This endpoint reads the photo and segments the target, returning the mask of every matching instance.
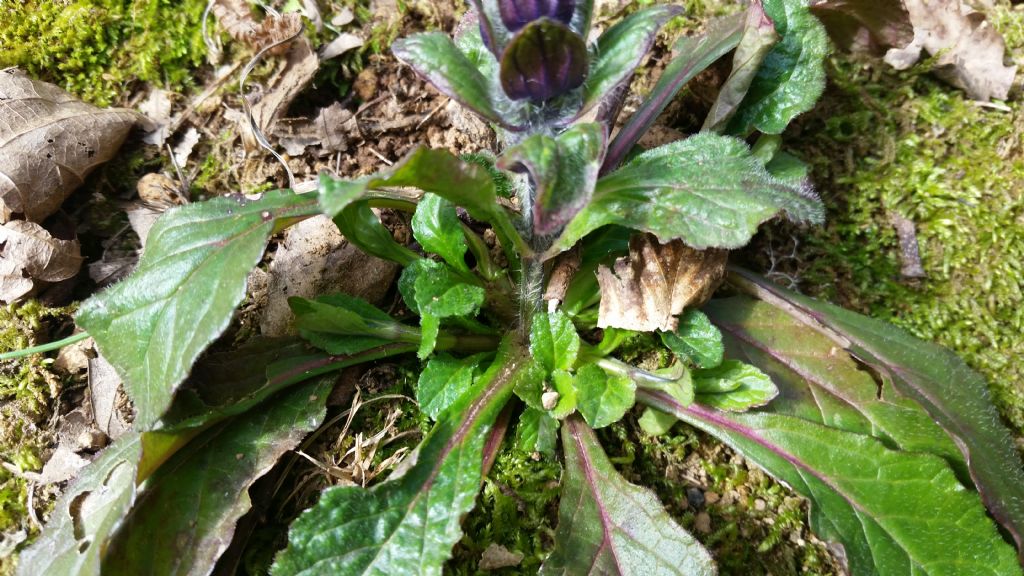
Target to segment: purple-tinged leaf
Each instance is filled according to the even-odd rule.
[[[554,138],[540,134],[532,136],[506,151],[497,164],[502,169],[526,170],[530,173],[536,193],[532,209],[533,215],[533,226],[535,234],[548,235],[558,233],[591,199],[607,140],[605,128],[600,123],[576,124]]]
[[[971,369],[950,351],[938,345],[919,340],[900,328],[788,291],[746,271],[735,271],[730,280],[745,291],[788,312],[832,338],[836,346],[847,351],[872,369],[885,385],[891,386],[899,393],[919,403],[952,437],[966,460],[973,481],[993,516],[1012,534],[1020,550],[1024,528],[1024,469],[1007,430],[992,403],[983,377]]]
[[[568,576],[600,574],[639,575],[713,576],[717,572],[710,554],[688,533],[673,520],[650,490],[628,483],[615,469],[603,451],[593,431],[577,415],[566,419],[562,428],[562,440],[565,458],[558,526],[555,535],[555,549],[543,564],[539,573],[543,576]]]
[[[793,416],[763,412],[737,413],[721,412],[696,403],[686,407],[665,393],[641,390],[636,393],[640,402],[668,413],[717,437],[811,501],[810,523],[817,536],[841,545],[850,575],[905,576],[1006,576],[1022,574],[1012,547],[1004,541],[974,492],[964,489],[944,459],[930,454],[893,450],[871,436],[849,432]]]
[[[550,19],[544,18],[530,24],[518,32],[511,40],[502,55],[500,63],[500,80],[506,95],[513,100],[528,99],[537,104],[564,94],[580,86],[587,76],[587,52],[584,40],[565,25]]]
[[[577,117],[581,117],[596,105],[600,105],[601,109],[610,111],[618,108],[618,100],[626,94],[620,88],[627,84],[650,49],[660,28],[671,18],[682,12],[682,8],[675,6],[656,6],[635,13],[614,25],[599,37],[594,61],[583,90],[583,105]]]
[[[675,55],[642,105],[629,119],[612,140],[601,171],[602,175],[609,172],[618,166],[641,137],[647,132],[679,91],[687,82],[738,45],[743,34],[744,22],[742,15],[735,15],[712,22],[707,32],[700,36],[683,38],[678,41],[673,51]]]
[[[341,574],[350,575],[419,574],[427,576],[440,576],[443,563],[450,555],[451,548],[461,536],[460,521],[472,509],[481,481],[485,445],[491,428],[512,392],[515,376],[525,367],[528,356],[524,347],[510,339],[499,349],[497,357],[485,374],[445,412],[411,458],[413,463],[403,474],[367,490],[359,487],[337,487],[326,490],[316,505],[302,514],[290,529],[288,547],[278,555],[270,574],[277,576],[304,574]]]
[[[504,118],[492,106],[488,81],[457,47],[446,34],[439,32],[426,32],[412,35],[396,41],[392,46],[392,51],[399,60],[409,65],[439,90],[489,121],[507,127]]]
[[[743,35],[733,55],[732,71],[720,89],[717,97],[705,120],[702,131],[711,131],[722,132],[742,102],[765,57],[779,38],[772,21],[765,13],[760,0],[753,0],[747,12]]]
[[[829,35],[839,48],[846,51],[862,51],[881,56],[890,48],[905,48],[914,38],[914,31],[909,14],[903,2],[871,0],[826,0],[812,3],[810,7],[811,12],[821,21]]]
[[[566,25],[570,24],[576,8],[576,0],[497,0],[498,7],[502,22],[509,31],[516,32],[528,24],[543,17],[558,21]]]
[[[179,451],[148,479],[128,516],[124,519],[106,550],[102,570],[104,575],[171,574],[208,574],[231,542],[237,521],[251,506],[247,488],[269,470],[285,452],[296,446],[305,434],[319,426],[325,416],[325,404],[335,378],[327,377],[287,392],[270,403],[211,430]]]

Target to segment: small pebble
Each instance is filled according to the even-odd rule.
[[[557,405],[560,398],[560,393],[553,391],[543,393],[541,398],[542,402],[542,405],[545,410],[550,410],[554,409]]]
[[[755,499],[754,504],[754,506],[755,510],[760,511],[764,511],[766,508],[766,503],[764,500],[760,499]]]
[[[700,512],[695,518],[695,524],[694,526],[697,531],[703,534],[707,534],[711,532],[711,520],[709,515],[705,512]]]
[[[705,503],[705,496],[701,490],[695,487],[691,487],[686,490],[687,501],[690,507],[696,510],[701,510]]]
[[[89,429],[81,432],[77,438],[77,443],[80,450],[86,450],[93,451],[98,450],[104,447],[108,444],[109,440],[108,436],[102,431],[95,429]]]
[[[704,493],[704,497],[707,505],[712,505],[719,501],[721,497],[718,493],[712,491],[708,491]]]

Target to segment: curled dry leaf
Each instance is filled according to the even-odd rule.
[[[618,258],[614,264],[614,271],[604,266],[598,268],[598,279],[601,295],[598,322],[599,328],[611,327],[640,331],[674,331],[679,321],[674,317],[688,307],[699,306],[705,302],[719,285],[723,277],[728,251],[720,249],[696,250],[677,240],[661,245],[651,233],[631,237],[628,257]]]
[[[65,240],[55,238],[40,225],[20,220],[8,222],[0,227],[0,302],[12,302],[31,294],[39,283],[49,283],[63,281],[76,275],[82,264],[79,242],[75,239]]]
[[[286,63],[282,72],[267,86],[268,91],[259,102],[252,106],[252,116],[256,124],[264,134],[272,132],[272,127],[276,120],[285,112],[292,101],[311,82],[319,67],[319,60],[308,39],[301,37],[290,44]],[[243,124],[242,128],[243,142],[248,149],[258,148],[258,143],[250,128],[248,119],[243,117]]]
[[[834,42],[842,49],[848,51],[866,52],[881,56],[889,49],[906,47],[914,38],[914,30],[903,2],[895,1],[860,0],[821,0],[811,4],[810,8],[812,12],[823,24]]]
[[[885,55],[885,61],[897,69],[906,69],[919,60],[922,50],[936,57],[935,72],[946,81],[966,91],[971,98],[987,102],[990,98],[1006,99],[1015,76],[1016,66],[1004,66],[1005,45],[1002,37],[985,18],[984,14],[977,12],[962,0],[904,0],[914,29],[914,41],[904,48],[894,48]]]
[[[33,222],[40,222],[53,213],[95,167],[111,159],[119,148],[138,117],[135,112],[124,109],[101,109],[76,99],[56,86],[31,79],[18,69],[8,68],[0,72],[0,223],[11,221],[15,215]]]
[[[268,15],[260,21],[256,19],[247,0],[215,0],[211,10],[220,24],[233,39],[244,43],[257,50],[294,35],[302,26],[301,16],[297,13],[289,13],[278,15]],[[282,54],[286,47],[277,47],[275,53]]]

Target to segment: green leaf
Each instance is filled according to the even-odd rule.
[[[717,97],[703,124],[702,131],[723,132],[741,104],[765,57],[779,39],[772,21],[765,13],[760,0],[752,1],[748,8],[742,37],[734,53],[731,73],[720,89]]]
[[[462,359],[455,358],[447,354],[439,354],[430,359],[422,371],[418,380],[416,398],[422,412],[426,414],[433,420],[437,420],[441,414],[472,386],[476,374],[486,354],[478,354]]]
[[[295,325],[301,336],[315,346],[335,355],[355,354],[396,341],[418,343],[421,338],[417,330],[397,322],[386,313],[361,299],[343,294],[334,294],[319,297],[313,300],[297,297],[289,298],[288,303],[295,315]]]
[[[507,126],[502,117],[492,106],[491,91],[488,81],[470,61],[455,45],[446,33],[438,32],[427,32],[412,35],[395,41],[392,45],[392,51],[397,58],[410,66],[442,92],[491,122]]]
[[[828,39],[824,28],[808,9],[805,0],[763,0],[765,13],[772,21],[781,39],[765,57],[744,98],[728,127],[730,133],[744,135],[754,129],[771,134],[780,134],[793,118],[811,108],[823,91],[825,83],[824,60],[828,53]]]
[[[650,94],[640,107],[626,122],[609,145],[607,154],[601,169],[602,174],[612,171],[624,160],[642,136],[647,133],[678,92],[687,82],[737,46],[742,36],[743,18],[737,15],[713,21],[704,35],[681,38],[673,49],[674,56],[662,73]]]
[[[556,370],[551,373],[551,382],[553,389],[558,395],[558,400],[554,407],[548,409],[549,414],[557,419],[562,419],[575,412],[577,404],[577,393],[574,382],[574,377],[568,372],[564,370]]]
[[[672,351],[677,357],[687,360],[701,368],[712,368],[717,366],[722,362],[724,350],[721,333],[711,322],[707,315],[698,310],[688,309],[679,318],[679,322],[675,332],[659,332],[662,343]]]
[[[197,357],[228,325],[236,307],[244,299],[247,275],[261,258],[267,241],[279,220],[311,214],[313,210],[310,198],[283,191],[268,192],[259,200],[241,200],[224,197],[171,210],[157,221],[150,233],[146,250],[135,272],[125,280],[99,293],[83,303],[76,318],[78,324],[92,335],[104,356],[116,367],[136,408],[135,427],[142,430],[153,427],[170,403],[176,387],[184,380]]]
[[[842,544],[851,574],[955,576],[962,574],[1000,576],[1022,574],[1012,547],[1003,541],[974,492],[963,489],[944,459],[930,454],[892,450],[875,438],[832,428],[792,416],[758,412],[740,414],[717,411],[697,403],[685,408],[665,393],[638,391],[638,400],[669,413],[719,438],[800,494],[810,499],[811,527],[820,538]]]
[[[335,378],[329,377],[288,392],[269,403],[213,429],[178,452],[149,479],[131,511],[120,525],[105,554],[102,571],[104,575],[171,574],[203,574],[212,571],[218,559],[230,543],[238,519],[252,507],[247,489],[273,466],[276,461],[323,421],[327,399]]]
[[[653,408],[648,407],[644,409],[643,413],[638,422],[641,428],[647,435],[654,436],[661,436],[667,434],[678,420],[675,416]]]
[[[965,364],[950,351],[932,343],[925,342],[890,324],[853,313],[779,288],[747,272],[737,272],[731,276],[738,286],[800,318],[804,323],[832,337],[836,348],[843,349],[868,366],[899,393],[919,403],[954,440],[969,466],[971,477],[991,513],[1012,534],[1020,549],[1024,530],[1024,468],[1009,433],[991,402],[984,378]]]
[[[610,94],[631,78],[651,47],[659,30],[671,18],[681,13],[682,9],[676,6],[654,6],[637,12],[620,21],[606,31],[598,38],[596,51],[589,75],[583,87],[583,103],[580,115],[584,114],[594,106],[606,100]]]
[[[137,464],[142,454],[142,445],[139,433],[133,431],[125,434],[103,451],[95,461],[85,467],[71,486],[56,503],[51,518],[35,543],[20,554],[17,573],[22,576],[36,576],[40,574],[98,576],[105,542],[115,527],[134,502]]]
[[[378,217],[372,210],[367,201],[357,201],[345,207],[332,219],[347,240],[366,253],[407,266],[420,258],[416,253],[396,242],[390,231],[385,228]]]
[[[542,396],[545,391],[546,380],[549,373],[537,359],[532,356],[526,360],[526,366],[518,372],[513,386],[515,395],[517,396],[532,409],[546,413],[546,409],[543,407]]]
[[[754,407],[763,406],[777,396],[779,392],[771,379],[758,368],[730,358],[714,368],[697,370],[693,374],[693,378],[697,401],[702,404],[723,410],[742,412]]]
[[[823,210],[817,197],[807,189],[773,179],[739,139],[704,133],[645,152],[612,174],[599,180],[591,203],[573,218],[548,255],[568,249],[589,233],[607,224],[616,224],[655,234],[663,244],[678,238],[697,250],[711,247],[736,248],[745,245],[756,231],[759,224],[784,210],[792,220],[820,223],[823,219]]]
[[[691,372],[682,364],[678,362],[669,367],[653,371],[653,379],[648,374],[636,369],[632,369],[632,379],[639,387],[666,392],[683,405],[690,405],[695,400],[695,386]]]
[[[562,429],[562,442],[565,453],[565,469],[554,550],[541,567],[540,574],[544,576],[562,575],[567,576],[599,574],[642,575],[713,576],[717,572],[709,553],[671,518],[657,498],[650,490],[628,483],[615,469],[604,453],[594,433],[577,417],[566,419]]]
[[[552,312],[540,312],[533,315],[530,326],[530,351],[533,357],[549,372],[556,370],[569,370],[574,366],[580,347],[581,341],[571,320],[565,313],[559,310]]]
[[[416,277],[413,285],[415,293],[414,297],[421,320],[421,343],[418,355],[421,359],[426,358],[434,349],[440,326],[442,320],[448,318],[473,317],[478,313],[485,299],[485,291],[482,287],[468,284],[457,281],[444,265],[436,267],[427,267]]]
[[[413,465],[401,477],[393,478],[368,490],[358,487],[335,487],[325,491],[316,505],[302,514],[290,529],[288,547],[280,554],[270,572],[275,576],[286,576],[302,574],[388,575],[403,574],[439,575],[452,547],[461,537],[460,521],[472,508],[482,477],[483,448],[490,428],[510,395],[514,377],[525,365],[526,350],[508,341],[501,348],[495,361],[469,392],[462,396],[438,422],[418,448]]]
[[[628,377],[617,375],[610,375],[596,365],[588,364],[578,370],[574,383],[577,393],[577,409],[592,428],[600,428],[618,421],[633,406],[635,399],[636,384]]]
[[[555,451],[559,421],[545,411],[527,407],[520,416],[516,431],[515,445],[517,449],[529,453],[537,452],[548,455],[553,455]]]
[[[592,196],[607,140],[606,128],[596,123],[584,123],[575,125],[553,138],[542,134],[531,136],[506,151],[499,161],[498,166],[504,169],[517,169],[524,168],[529,172],[536,191],[532,212],[534,233],[544,235],[555,234],[585,206]]]
[[[450,202],[432,193],[427,193],[420,201],[412,219],[412,226],[414,237],[426,251],[439,255],[453,267],[468,274],[470,272],[465,261],[467,245],[455,208]]]

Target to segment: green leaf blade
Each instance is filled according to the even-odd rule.
[[[446,354],[440,354],[431,358],[422,371],[418,380],[416,397],[422,411],[434,421],[464,393],[472,387],[475,374],[483,359],[483,355],[475,355],[461,360]]]
[[[693,378],[697,401],[702,404],[723,410],[735,412],[743,412],[750,409],[768,404],[779,392],[769,376],[756,367],[730,358],[714,368],[694,371]]]
[[[577,392],[577,409],[592,428],[601,428],[620,420],[635,402],[636,384],[628,377],[608,374],[596,365],[588,364],[578,370],[574,382]]]
[[[530,327],[530,351],[534,358],[541,363],[549,373],[558,370],[570,370],[574,365],[581,345],[581,341],[571,320],[561,309],[553,312],[540,312],[534,315]]]
[[[657,574],[687,576],[713,576],[716,570],[710,554],[689,534],[674,522],[651,491],[629,483],[619,475],[601,448],[594,433],[577,417],[571,417],[563,423],[562,436],[566,465],[554,550],[539,570],[542,576],[605,574]]]
[[[667,347],[678,357],[688,360],[697,366],[703,368],[713,368],[721,364],[724,352],[721,332],[711,322],[707,315],[699,310],[688,309],[679,318],[679,323],[675,332],[659,332],[662,343]]]
[[[312,208],[308,198],[284,190],[265,194],[260,200],[240,201],[225,197],[176,209],[165,214],[151,231],[146,251],[136,271],[128,278],[84,302],[76,318],[77,322],[94,337],[104,356],[116,367],[137,410],[135,425],[143,430],[154,426],[169,404],[176,388],[186,377],[193,363],[206,346],[226,328],[236,307],[244,298],[247,275],[260,259],[277,220],[310,213]]]
[[[414,237],[426,251],[439,255],[450,265],[468,274],[470,272],[465,261],[465,257],[467,246],[455,208],[450,202],[432,193],[427,193],[421,200],[412,219],[412,226]]]

